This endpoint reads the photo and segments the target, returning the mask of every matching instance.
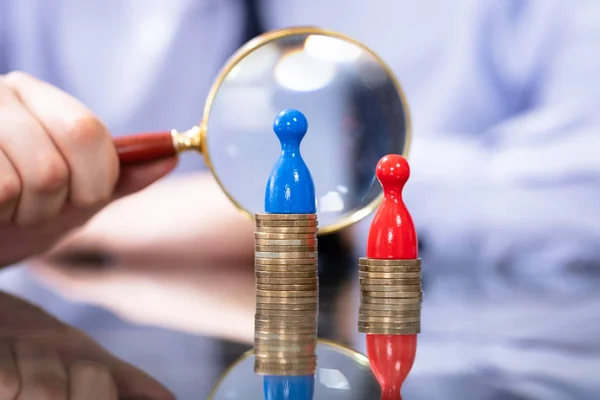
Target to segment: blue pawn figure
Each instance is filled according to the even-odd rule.
[[[279,113],[274,122],[273,128],[281,144],[281,152],[268,180],[265,198],[265,212],[280,214],[303,214],[316,213],[316,204],[314,184],[311,174],[300,153],[300,144],[308,129],[308,124],[305,116],[297,110],[288,109]]]
[[[274,130],[281,144],[281,154],[268,180],[265,198],[265,212],[281,214],[311,214],[316,212],[316,205],[315,192],[313,180],[308,168],[300,154],[300,144],[307,131],[308,125],[306,118],[302,113],[296,110],[288,109],[279,113],[274,122]],[[313,400],[315,377],[311,376],[264,376],[264,390],[265,400]]]

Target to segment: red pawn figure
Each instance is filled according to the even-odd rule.
[[[376,175],[383,188],[383,201],[375,215],[369,232],[367,248],[367,258],[380,259],[416,259],[418,255],[418,248],[416,231],[411,217],[402,199],[402,190],[410,175],[410,167],[405,158],[399,155],[387,155],[380,160],[377,166]],[[403,383],[412,368],[416,354],[417,340],[417,334],[405,335],[381,335],[367,334],[367,352],[372,369],[382,388],[382,400],[401,400],[400,390]]]

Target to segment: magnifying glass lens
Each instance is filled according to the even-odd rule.
[[[373,54],[358,44],[323,34],[302,33],[280,37],[254,49],[229,70],[215,94],[206,122],[205,152],[215,175],[235,203],[252,214],[263,212],[266,181],[280,153],[280,144],[272,128],[274,118],[282,109],[299,109],[308,119],[308,131],[302,142],[301,153],[311,172],[315,185],[320,225],[323,229],[355,222],[373,210],[368,206],[380,196],[381,188],[374,175],[375,166],[380,158],[389,153],[404,154],[407,141],[407,126],[405,105],[393,77]]]
[[[371,400],[379,397],[380,391],[379,385],[371,372],[368,359],[359,353],[331,342],[319,341],[316,348],[317,357],[319,361],[316,376],[313,400]],[[254,373],[254,357],[253,353],[246,353],[223,376],[213,390],[211,400],[233,400],[260,399],[264,398],[263,389],[263,377]]]

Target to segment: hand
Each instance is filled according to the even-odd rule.
[[[87,302],[102,306],[133,322],[156,325],[207,335],[226,337],[233,340],[252,340],[254,304],[253,245],[254,224],[250,219],[240,214],[229,201],[209,174],[195,174],[188,176],[173,177],[110,205],[100,212],[84,226],[70,235],[41,259],[32,260],[31,267],[43,281],[73,300]]]
[[[76,100],[60,90],[23,73],[15,73],[0,77],[0,267],[15,263],[26,257],[40,253],[46,250],[71,229],[83,223],[112,200],[139,190],[163,176],[175,166],[175,159],[120,171],[116,149],[105,126],[86,108]]]
[[[155,400],[170,400],[174,397],[160,384],[134,367],[119,360],[107,352],[85,335],[53,318],[40,309],[26,302],[6,294],[0,292],[0,318],[2,329],[0,333],[0,399],[13,400],[44,399],[71,400],[113,400],[131,398],[141,398]]]
[[[34,341],[17,341],[12,348],[4,343],[0,343],[0,374],[3,378],[0,384],[0,398],[7,400],[35,399],[88,400],[117,400],[117,391],[109,370],[102,365],[88,362],[76,362],[66,367],[59,356],[54,350]]]

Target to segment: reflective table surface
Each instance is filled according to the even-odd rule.
[[[403,400],[450,400],[454,399],[469,400],[598,399],[600,394],[600,320],[597,316],[600,305],[600,291],[582,290],[580,294],[563,294],[526,291],[510,290],[510,281],[504,292],[497,291],[485,295],[484,288],[490,284],[482,276],[432,276],[427,274],[427,259],[424,259],[424,292],[422,332],[419,336],[416,362],[402,389]],[[367,366],[368,360],[338,346],[346,346],[365,354],[365,336],[356,332],[358,301],[355,254],[338,235],[320,238],[320,319],[319,336],[327,340],[317,351],[322,360],[317,373],[315,399],[379,399],[380,392],[376,381]],[[250,392],[255,399],[262,399],[261,378],[252,374],[252,357],[250,352],[240,359],[241,354],[251,347],[220,341],[222,367],[225,372],[221,377],[213,394],[216,400],[248,398]],[[502,279],[495,275],[491,280]],[[443,284],[446,290],[438,290]]]
[[[463,272],[459,269],[436,269],[436,264],[427,258],[426,235],[422,247],[424,297],[422,315],[422,332],[419,336],[416,361],[402,389],[403,400],[568,400],[595,400],[600,398],[600,282],[598,268],[574,268],[562,276],[561,280],[578,280],[577,291],[538,290],[534,287],[523,288],[523,279],[506,274],[483,271]],[[82,329],[112,353],[144,370],[170,388],[180,400],[206,400],[218,382],[224,390],[215,399],[262,399],[261,379],[250,373],[251,359],[242,360],[246,370],[230,369],[252,346],[252,338],[244,342],[221,339],[217,337],[129,323],[102,309],[57,299],[57,295],[27,277],[25,269],[16,269],[5,273],[2,290],[20,293],[19,285],[27,283],[29,298],[66,322]],[[320,299],[319,336],[341,352],[332,351],[322,361],[317,378],[317,395],[324,393],[328,396],[314,398],[365,400],[379,399],[379,389],[366,364],[366,358],[344,349],[349,348],[365,354],[365,337],[357,332],[358,292],[356,258],[361,255],[344,238],[343,233],[319,238]],[[203,317],[214,307],[219,314],[218,302],[199,301],[195,310],[183,310],[191,322]],[[234,296],[254,286],[251,260],[247,265],[228,274],[244,270],[248,279],[236,279]],[[236,315],[244,326],[253,320],[253,300],[249,299],[248,315]],[[211,283],[216,277],[190,275],[185,280]],[[171,263],[168,272],[172,272],[179,266]],[[190,271],[197,269],[197,263],[191,263]],[[245,389],[241,398],[237,389]],[[547,278],[537,275],[535,281]],[[234,373],[224,377],[226,371]]]

